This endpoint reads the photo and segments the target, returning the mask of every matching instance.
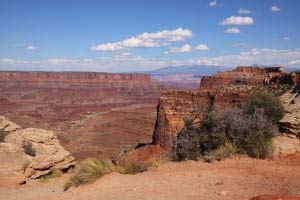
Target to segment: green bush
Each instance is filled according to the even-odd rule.
[[[224,160],[224,159],[232,156],[236,154],[237,152],[237,147],[231,143],[230,142],[226,142],[225,144],[221,146],[214,150],[208,152],[204,154],[203,159],[207,162],[213,162],[215,160],[219,161]]]
[[[93,182],[104,175],[109,173],[113,171],[113,165],[109,162],[104,160],[100,160],[92,158],[89,158],[81,163],[80,167],[78,171],[75,175],[71,176],[67,183],[64,186],[64,191],[68,190],[70,187],[74,186],[76,187],[80,185]]]
[[[192,121],[185,121],[185,126],[177,137],[174,148],[174,152],[176,160],[183,160],[188,159],[197,160],[200,156],[206,160],[221,160],[237,152],[245,154],[251,157],[260,158],[266,158],[272,155],[272,139],[277,131],[276,127],[268,120],[263,109],[256,109],[253,114],[245,114],[241,109],[233,109],[231,110],[226,110],[222,112],[212,111],[208,113],[198,127],[194,127]]]
[[[174,159],[179,161],[181,160],[188,159],[195,160],[201,155],[199,150],[200,148],[200,144],[199,142],[200,138],[196,128],[194,128],[193,124],[193,120],[189,118],[186,118],[185,120],[184,118],[185,126],[181,131],[178,136],[178,137],[175,142],[175,150]]]
[[[30,141],[24,141],[23,143],[23,147],[24,151],[26,154],[34,157],[36,155],[36,151],[33,149],[32,144]]]
[[[260,92],[262,93],[256,93],[249,97],[248,100],[245,105],[244,108],[245,113],[250,114],[254,114],[255,110],[260,109],[264,109],[266,115],[272,122],[277,123],[284,115],[284,108],[279,98],[272,95],[272,94],[264,92]]]

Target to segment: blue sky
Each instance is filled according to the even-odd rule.
[[[300,26],[298,21],[300,17],[300,0],[294,0],[134,0],[94,0],[0,0],[0,70],[46,70],[65,71],[69,70],[82,71],[109,71],[114,72],[141,71],[155,69],[166,66],[191,65],[224,65],[233,67],[239,65],[261,64],[265,65],[276,64],[291,67],[300,66]]]

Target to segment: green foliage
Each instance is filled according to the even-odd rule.
[[[224,160],[224,159],[232,156],[236,154],[237,152],[237,147],[231,143],[230,142],[226,142],[225,144],[221,146],[214,150],[208,152],[204,154],[203,159],[208,162],[213,162],[215,160],[219,161]]]
[[[275,123],[277,123],[284,115],[284,108],[279,98],[272,95],[272,94],[264,92],[259,92],[261,93],[255,93],[254,95],[250,96],[244,107],[244,109],[245,113],[250,114],[254,114],[255,110],[260,109],[264,109],[265,113],[269,120],[270,120]]]
[[[221,160],[234,154],[237,152],[245,154],[252,157],[265,159],[272,154],[272,139],[277,131],[276,127],[267,118],[263,109],[255,109],[254,113],[250,114],[245,114],[241,109],[233,109],[231,110],[226,110],[222,112],[212,111],[208,113],[198,127],[194,127],[192,120],[185,120],[185,126],[180,133],[177,138],[174,149],[175,158],[180,161],[187,159],[197,160],[201,157],[208,161]]]
[[[91,183],[95,181],[99,178],[106,174],[107,174],[113,171],[113,165],[109,162],[104,160],[100,160],[92,158],[89,158],[81,163],[80,167],[78,171],[75,175],[71,176],[69,180],[64,186],[64,191],[68,190],[70,187],[75,186],[75,187],[79,186],[83,184]]]
[[[200,142],[199,144],[200,137],[193,125],[193,120],[189,118],[186,118],[185,120],[184,118],[185,126],[181,131],[176,141],[175,142],[175,160],[182,160],[187,159],[196,160],[200,155],[199,148],[200,150]]]
[[[23,147],[24,151],[26,154],[34,157],[36,155],[36,151],[33,149],[32,144],[30,141],[24,141],[23,143]]]

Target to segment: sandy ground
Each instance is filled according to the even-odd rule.
[[[66,192],[62,192],[62,186],[67,179],[68,175],[58,178],[53,179],[46,183],[42,183],[39,181],[34,181],[23,186],[13,187],[4,187],[0,188],[0,199],[11,200],[38,200],[42,199],[57,200],[120,200],[159,200],[214,199],[248,199],[254,196],[264,194],[279,194],[300,196],[300,172],[299,163],[279,162],[246,158],[239,159],[231,159],[221,162],[209,163],[189,161],[178,163],[169,162],[160,164],[159,168],[139,174],[133,175],[122,175],[117,173],[113,173],[105,176],[94,183],[76,188],[73,188]]]

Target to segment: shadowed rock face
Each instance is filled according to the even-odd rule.
[[[198,120],[201,120],[201,116],[206,112],[212,100],[214,105],[216,109],[228,109],[236,107],[240,107],[245,100],[249,93],[248,91],[237,91],[207,90],[197,90],[193,91],[170,91],[164,92],[160,98],[159,103],[157,117],[157,121],[156,128],[154,136],[154,143],[160,145],[166,149],[171,149],[173,143],[174,137],[176,137],[180,131],[184,126],[184,118],[189,117],[195,118],[195,115],[199,116]]]

